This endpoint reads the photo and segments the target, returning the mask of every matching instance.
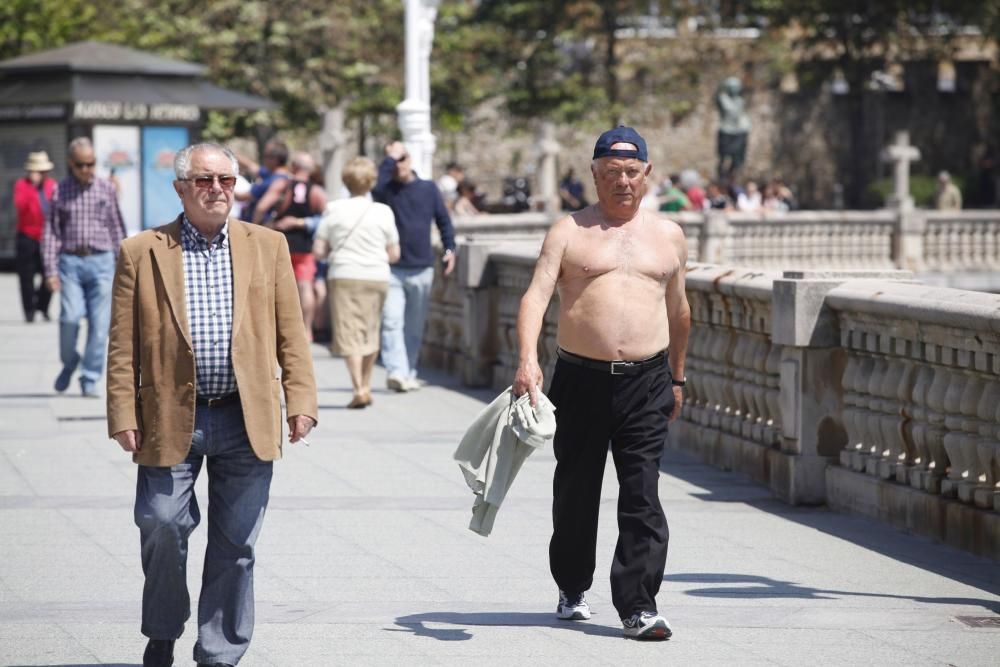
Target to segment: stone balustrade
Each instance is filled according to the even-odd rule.
[[[1000,296],[915,283],[912,273],[878,268],[795,272],[690,263],[686,288],[692,311],[692,332],[688,351],[686,400],[681,417],[671,428],[670,445],[726,469],[745,473],[790,503],[818,504],[868,514],[900,527],[1000,560]],[[529,282],[540,245],[538,234],[504,235],[481,230],[460,244],[457,274],[447,280],[437,276],[423,355],[425,364],[452,372],[469,385],[503,389],[511,384],[518,360],[516,322],[521,297]],[[555,362],[557,296],[547,311],[539,344],[539,357],[547,379]]]
[[[1000,292],[1000,210],[937,211],[884,209],[873,211],[801,211],[760,214],[718,211],[675,213],[672,217],[684,226],[691,261],[778,270],[821,268],[825,269],[910,270],[930,284]],[[544,235],[554,217],[544,213],[484,215],[456,219],[456,231],[463,238],[482,240],[496,238],[532,238]]]
[[[836,313],[841,347],[848,357],[843,376],[843,419],[848,441],[828,479],[828,502],[835,506],[868,513],[923,533],[926,524],[943,527],[948,541],[963,548],[1000,557],[1000,534],[977,513],[960,510],[973,507],[988,511],[994,523],[1000,503],[1000,296],[917,284],[883,284],[857,282],[840,284],[826,295],[826,304]]]

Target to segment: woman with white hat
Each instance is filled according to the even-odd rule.
[[[33,322],[36,312],[40,312],[45,320],[49,320],[48,309],[51,293],[44,280],[44,272],[40,248],[45,221],[48,217],[56,181],[47,175],[55,167],[45,151],[30,152],[23,169],[27,174],[16,181],[14,188],[14,202],[16,214],[16,264],[20,282],[21,297],[26,321]],[[36,274],[41,278],[37,287],[35,280]]]

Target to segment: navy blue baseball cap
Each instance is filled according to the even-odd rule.
[[[636,130],[630,127],[621,125],[601,134],[595,145],[593,159],[608,157],[634,158],[644,162],[648,162],[648,158],[646,142]],[[611,149],[615,143],[629,143],[634,145],[637,149]]]

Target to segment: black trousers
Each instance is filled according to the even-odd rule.
[[[16,238],[16,266],[20,284],[20,290],[23,310],[27,321],[33,321],[36,310],[47,315],[51,294],[45,283],[44,271],[40,249],[41,243],[24,234],[19,232]],[[39,286],[35,286],[35,275],[41,275],[41,282]]]
[[[561,359],[557,362],[548,395],[556,407],[557,428],[553,444],[557,463],[554,476],[553,531],[549,549],[551,572],[559,588],[571,594],[588,590],[593,582],[601,489],[609,443],[619,482],[618,515],[619,536],[611,570],[612,601],[622,619],[642,611],[656,612],[655,597],[662,583],[668,547],[668,525],[658,497],[659,465],[667,435],[668,419],[674,407],[670,370],[665,364],[635,376],[616,375],[575,365]]]

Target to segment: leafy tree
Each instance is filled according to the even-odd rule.
[[[616,32],[622,26],[624,18],[645,10],[649,4],[640,0],[483,0],[477,4],[455,3],[442,6],[435,48],[434,94],[435,103],[450,128],[462,126],[463,111],[489,99],[501,99],[505,110],[517,121],[527,124],[539,118],[569,123],[601,115],[617,123],[620,112],[618,77],[619,59]]]
[[[214,0],[210,4],[195,0],[122,0],[104,5],[78,0],[10,0],[0,7],[0,56],[6,58],[83,39],[105,41],[207,65],[211,81],[225,87],[268,97],[280,105],[277,112],[211,114],[207,133],[222,137],[255,132],[261,140],[267,128],[315,130],[319,123],[318,112],[342,103],[352,116],[390,113],[401,99],[403,50],[403,8],[399,0],[353,0],[331,3],[326,0]]]

